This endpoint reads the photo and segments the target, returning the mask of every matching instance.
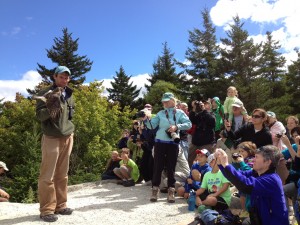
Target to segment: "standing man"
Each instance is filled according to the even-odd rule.
[[[38,100],[36,110],[37,117],[41,122],[42,130],[43,134],[41,142],[42,158],[40,169],[40,174],[38,182],[38,193],[40,205],[40,218],[46,222],[55,222],[58,218],[56,214],[67,215],[72,214],[73,210],[66,207],[67,197],[67,187],[68,179],[69,159],[73,145],[73,139],[74,125],[71,121],[74,110],[74,101],[72,97],[72,90],[67,86],[70,80],[71,71],[65,66],[58,66],[53,76],[54,81],[53,85],[40,92],[39,95],[42,95],[58,87],[64,88],[63,89],[60,100],[61,113],[57,120],[51,119],[49,111],[44,101]]]
[[[213,151],[213,145],[215,142],[215,132],[214,134],[215,126],[215,119],[214,115],[213,115],[204,108],[204,104],[200,101],[193,101],[192,104],[192,111],[190,111],[189,116],[190,119],[193,125],[195,125],[195,131],[192,135],[192,142],[189,147],[188,162],[191,169],[192,164],[193,164],[197,154],[196,155],[196,150],[199,149],[207,149],[211,154]]]

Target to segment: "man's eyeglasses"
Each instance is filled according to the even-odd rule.
[[[262,116],[258,115],[252,115],[252,118],[259,119],[257,118],[262,118]]]

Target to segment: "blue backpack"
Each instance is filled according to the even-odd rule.
[[[215,225],[215,221],[219,214],[217,211],[210,209],[206,209],[201,213],[200,217],[201,221],[206,225]]]
[[[215,224],[213,225],[241,225],[242,223],[242,221],[238,215],[234,215],[229,209],[224,209],[226,210],[221,211],[215,221]]]

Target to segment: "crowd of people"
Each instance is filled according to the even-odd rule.
[[[163,95],[161,100],[163,109],[155,114],[152,113],[151,105],[147,104],[138,114],[137,120],[133,121],[132,131],[124,130],[123,135],[118,144],[123,156],[123,151],[129,152],[129,157],[135,162],[134,166],[127,166],[126,173],[130,176],[122,177],[115,173],[120,179],[119,183],[127,187],[140,183],[151,186],[150,201],[155,203],[158,199],[161,191],[167,193],[167,200],[170,204],[175,202],[176,196],[188,199],[192,189],[196,194],[196,205],[200,214],[207,209],[212,209],[220,212],[230,207],[231,200],[233,195],[240,198],[241,211],[239,215],[243,220],[243,224],[283,225],[289,225],[289,215],[294,215],[299,224],[298,181],[300,177],[299,162],[300,150],[299,152],[300,128],[298,118],[290,115],[286,120],[286,126],[278,120],[275,113],[261,108],[254,109],[250,116],[243,103],[237,96],[237,89],[230,86],[227,91],[228,96],[223,106],[218,96],[204,101],[192,101],[190,111],[186,103],[178,101],[172,93],[168,92]],[[134,178],[134,167],[140,171],[140,178]],[[121,146],[126,132],[127,146]],[[134,180],[127,186],[128,179]]]
[[[191,193],[195,193],[195,204],[200,214],[206,210],[212,209],[220,212],[229,208],[234,187],[239,191],[234,194],[240,198],[241,210],[240,217],[244,219],[243,224],[261,225],[289,225],[289,213],[293,213],[299,225],[300,223],[299,209],[298,183],[300,176],[300,153],[299,149],[300,133],[299,119],[295,116],[289,116],[286,120],[286,127],[278,120],[275,113],[258,108],[249,115],[243,103],[238,97],[236,88],[231,86],[227,90],[227,96],[223,105],[218,97],[214,97],[205,101],[196,100],[191,103],[190,111],[187,103],[178,101],[172,92],[164,93],[161,100],[163,109],[153,114],[151,105],[147,104],[137,114],[131,128],[124,128],[119,141],[116,145],[116,149],[112,152],[105,171],[101,176],[102,181],[107,180],[114,180],[117,184],[130,187],[138,183],[149,186],[149,201],[156,202],[159,198],[161,192],[167,193],[167,203],[175,203],[176,196],[188,199]],[[36,113],[42,125],[42,159],[38,184],[38,191],[40,207],[40,218],[46,222],[54,222],[58,219],[57,214],[66,215],[72,215],[73,209],[67,207],[67,188],[69,160],[73,145],[73,137],[74,127],[72,120],[74,109],[74,100],[72,96],[72,89],[68,87],[71,72],[66,66],[58,66],[53,76],[54,82],[52,86],[43,90],[39,94],[44,96],[58,87],[62,88],[62,93],[57,99],[52,99],[53,103],[60,105],[58,117],[53,117],[53,108],[50,101],[37,100]],[[0,187],[0,201],[8,201],[10,196],[4,189]],[[0,162],[0,175],[9,170],[4,162]]]

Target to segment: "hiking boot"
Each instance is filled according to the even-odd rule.
[[[169,187],[168,192],[167,201],[170,203],[175,203],[175,188],[171,187]]]
[[[135,184],[134,180],[130,179],[132,180],[127,180],[123,182],[123,186],[126,187],[135,186]]]
[[[159,190],[159,188],[155,186],[152,188],[152,194],[150,198],[151,203],[152,202],[156,202],[158,198]]]
[[[40,216],[41,219],[46,222],[54,222],[58,220],[58,219],[57,215],[53,214],[47,214],[49,215]]]
[[[71,215],[73,211],[73,209],[69,208],[65,208],[59,211],[56,211],[55,214],[66,215]]]

